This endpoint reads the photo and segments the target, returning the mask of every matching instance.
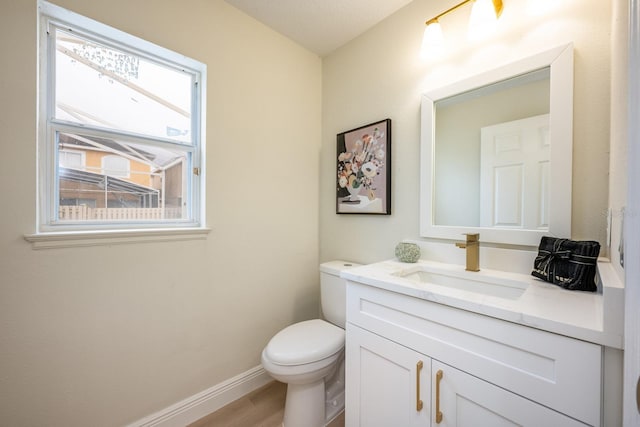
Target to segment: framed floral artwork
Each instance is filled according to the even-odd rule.
[[[391,215],[391,119],[386,119],[381,121],[337,134],[337,173],[336,214],[372,214]]]

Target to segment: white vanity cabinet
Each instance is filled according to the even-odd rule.
[[[432,364],[433,380],[433,392],[432,407],[434,411],[433,421],[432,426],[451,427],[455,426],[464,427],[493,427],[522,426],[537,427],[541,426],[568,427],[585,426],[585,424],[529,400],[443,363],[433,360]]]
[[[346,365],[348,394],[352,397],[353,403],[348,403],[346,414],[346,426],[389,427],[387,426],[420,427],[428,426],[430,422],[431,398],[431,358],[353,325],[347,324],[348,339],[346,345],[347,358]]]
[[[491,426],[600,426],[602,410],[602,346],[478,314],[430,301],[350,281],[347,290],[346,401],[346,426]],[[418,400],[424,401],[421,409],[417,404]]]

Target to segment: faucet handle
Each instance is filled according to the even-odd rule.
[[[479,242],[479,233],[465,233],[463,234],[467,237],[466,238],[467,243]]]

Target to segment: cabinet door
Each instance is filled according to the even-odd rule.
[[[514,426],[535,427],[544,426],[563,427],[586,426],[584,424],[529,400],[433,359],[432,364],[433,381],[432,386],[432,426],[441,427],[501,427]]]
[[[351,427],[360,426],[365,427],[428,426],[430,417],[430,359],[422,354],[409,349],[351,324],[347,324],[346,353],[346,426]]]

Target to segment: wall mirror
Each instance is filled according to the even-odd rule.
[[[517,245],[537,246],[543,235],[571,237],[571,200],[573,101],[573,48],[570,44],[554,48],[441,88],[429,91],[422,96],[420,215],[422,237],[460,239],[462,233],[480,233],[481,241]]]

